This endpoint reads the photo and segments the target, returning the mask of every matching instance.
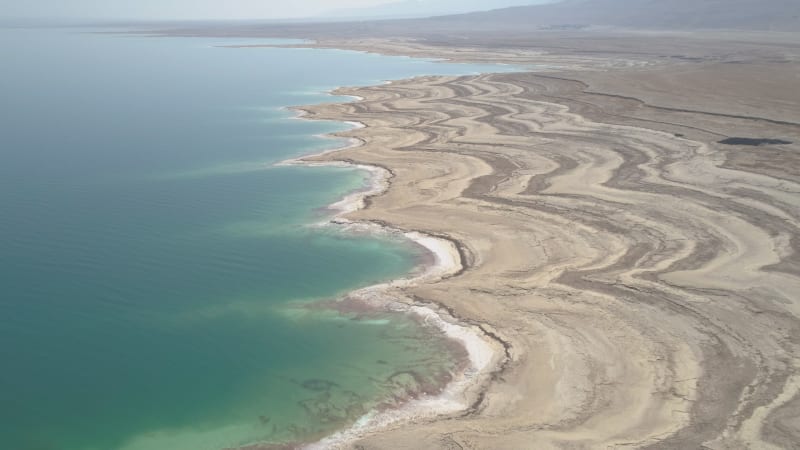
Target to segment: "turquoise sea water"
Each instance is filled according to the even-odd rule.
[[[363,186],[365,174],[355,169],[272,167],[274,162],[330,147],[334,142],[313,136],[346,128],[344,124],[295,120],[281,107],[334,100],[323,91],[341,85],[361,85],[416,75],[470,73],[488,68],[326,50],[214,48],[229,41],[100,35],[59,30],[0,30],[0,336],[0,447],[18,450],[215,450],[259,442],[287,442],[314,438],[342,427],[410,383],[413,372],[423,384],[438,380],[457,364],[443,339],[400,314],[342,312],[311,305],[351,290],[407,274],[413,267],[420,250],[396,239],[348,235],[334,228],[308,226],[325,218],[324,206]]]

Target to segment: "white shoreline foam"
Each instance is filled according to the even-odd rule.
[[[427,306],[400,301],[392,295],[392,288],[405,287],[422,282],[431,282],[454,274],[462,268],[458,251],[453,242],[418,232],[405,232],[404,236],[422,246],[434,255],[435,263],[426,267],[425,271],[418,276],[400,279],[350,292],[348,296],[375,306],[418,316],[424,324],[437,328],[449,339],[459,342],[467,352],[469,364],[463,372],[454,374],[454,379],[446,385],[442,393],[411,400],[399,408],[382,411],[372,411],[363,416],[352,426],[319,441],[302,447],[308,450],[319,450],[345,447],[353,441],[396,424],[449,415],[466,410],[470,405],[467,393],[493,365],[498,353],[486,337],[473,326],[457,323],[456,319],[448,314]],[[355,225],[386,231],[381,225],[351,223]]]
[[[408,298],[406,302],[399,300],[392,290],[424,282],[432,282],[453,275],[462,269],[461,258],[457,248],[453,242],[417,231],[405,232],[373,223],[353,222],[342,216],[366,207],[366,198],[385,192],[389,188],[390,172],[382,167],[341,162],[312,162],[304,159],[363,145],[362,140],[351,138],[348,145],[325,150],[318,153],[284,161],[276,165],[292,165],[354,167],[369,172],[367,187],[351,193],[328,207],[336,213],[324,225],[342,226],[349,230],[377,234],[386,233],[401,234],[407,239],[425,248],[435,259],[434,263],[426,266],[422,272],[415,275],[353,291],[346,296],[367,302],[375,306],[416,315],[426,324],[437,328],[448,338],[458,342],[464,347],[468,355],[469,365],[463,372],[454,374],[454,379],[446,385],[441,394],[412,400],[397,409],[382,411],[373,411],[363,416],[352,426],[302,448],[313,450],[340,448],[359,438],[398,423],[443,416],[466,410],[470,406],[467,394],[470,388],[476,385],[498,357],[498,353],[485,334],[468,324],[458,324],[456,319],[445,313],[428,306],[416,304]],[[297,119],[306,119],[307,111],[293,107]],[[367,127],[361,122],[346,122],[357,128]],[[325,135],[329,138],[346,139]]]

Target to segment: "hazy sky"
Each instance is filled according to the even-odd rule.
[[[393,3],[399,0],[0,0],[0,18],[15,18],[118,19],[253,19],[303,17],[318,16],[330,11],[353,8],[358,8]],[[481,9],[492,9],[493,0],[470,0],[470,4],[475,3],[481,5]],[[453,0],[416,0],[428,5],[440,3],[445,4],[452,4]]]
[[[18,18],[22,17],[53,18],[157,18],[165,19],[176,18],[217,18],[221,19],[238,18],[277,18],[311,16],[318,15],[326,11],[344,8],[364,7],[393,2],[391,0],[0,0],[0,18]]]

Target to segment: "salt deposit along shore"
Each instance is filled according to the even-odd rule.
[[[466,409],[434,415],[411,415],[370,428],[369,416],[340,443],[347,448],[449,448],[536,449],[561,448],[795,448],[800,437],[800,148],[800,92],[796,89],[799,55],[796,46],[773,41],[756,44],[710,39],[685,43],[671,36],[668,45],[650,37],[648,51],[628,52],[624,39],[615,51],[559,54],[535,50],[469,49],[387,39],[320,42],[316,45],[461,60],[550,65],[549,73],[486,74],[462,77],[422,77],[374,87],[340,89],[336,94],[362,97],[357,102],[306,107],[308,118],[360,122],[366,127],[337,134],[364,144],[304,159],[314,164],[335,162],[384,168],[392,173],[384,190],[364,199],[363,208],[350,208],[340,220],[422,233],[451,242],[463,267],[455,274],[393,285],[391,295],[434,306],[504,345],[485,376],[464,392]],[[613,47],[613,38],[601,43]]]
[[[413,315],[420,321],[439,330],[444,336],[462,346],[466,353],[467,360],[459,373],[453,374],[453,378],[439,394],[406,400],[399,408],[373,411],[361,418],[352,426],[318,442],[306,445],[307,449],[341,448],[353,443],[357,439],[395,424],[434,418],[467,410],[472,399],[491,375],[492,370],[504,360],[503,342],[473,324],[461,323],[440,305],[424,303],[407,296],[403,291],[423,283],[434,283],[457,274],[464,269],[458,247],[450,240],[416,231],[403,231],[375,222],[351,221],[346,216],[366,207],[370,198],[383,194],[389,187],[393,173],[384,167],[340,161],[316,161],[316,159],[342,150],[359,147],[365,142],[361,139],[347,138],[347,145],[326,150],[313,155],[282,161],[278,165],[354,167],[367,172],[364,188],[351,193],[328,207],[335,214],[321,225],[332,224],[347,231],[379,235],[399,235],[423,248],[431,256],[430,261],[409,277],[361,289],[347,294],[346,298],[377,308]],[[354,130],[365,128],[363,122],[345,121]],[[306,118],[309,112],[298,108],[298,118]],[[362,97],[354,96],[357,101],[364,101]]]
[[[343,217],[442,236],[458,244],[465,270],[457,276],[400,287],[407,297],[440,304],[468,323],[481,324],[508,345],[509,362],[496,361],[498,371],[470,393],[469,409],[436,417],[411,417],[358,437],[354,445],[372,448],[464,448],[656,447],[661,448],[792,448],[797,429],[791,418],[797,409],[800,321],[797,243],[800,239],[800,179],[797,143],[755,148],[718,144],[727,136],[756,136],[800,142],[800,110],[780,100],[789,90],[770,92],[769,87],[732,90],[732,96],[757,95],[776,107],[727,109],[728,102],[748,105],[747,100],[708,99],[702,92],[725,71],[727,83],[748,83],[750,67],[732,69],[711,64],[662,68],[657,72],[631,68],[612,73],[578,71],[570,74],[491,74],[457,78],[425,77],[370,88],[346,89],[338,93],[364,97],[360,102],[311,108],[309,117],[363,122],[367,127],[343,133],[365,143],[311,159],[388,167],[393,175],[388,190]],[[688,86],[677,96],[669,86],[682,76]],[[617,80],[621,73],[631,78],[628,86]],[[598,86],[614,94],[595,93]]]

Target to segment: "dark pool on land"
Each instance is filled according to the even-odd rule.
[[[471,73],[487,68],[335,51],[286,49],[225,49],[212,47],[225,41],[83,34],[73,30],[0,30],[0,56],[4,62],[0,86],[0,237],[0,359],[0,434],[3,448],[18,450],[189,450],[217,449],[259,441],[282,442],[314,438],[346,425],[389,395],[415,387],[393,373],[414,373],[424,384],[440,380],[457,362],[444,341],[402,314],[369,314],[367,318],[307,304],[405,274],[413,267],[420,251],[400,240],[345,235],[333,229],[307,226],[324,218],[319,209],[364,184],[364,173],[353,169],[272,167],[273,162],[326,148],[333,142],[313,135],[344,129],[345,125],[294,120],[280,106],[334,101],[322,91],[340,85],[360,85],[423,74]]]
[[[785,145],[792,144],[792,142],[781,139],[756,138],[731,137],[720,141],[717,143],[728,145],[756,146],[771,145]]]

